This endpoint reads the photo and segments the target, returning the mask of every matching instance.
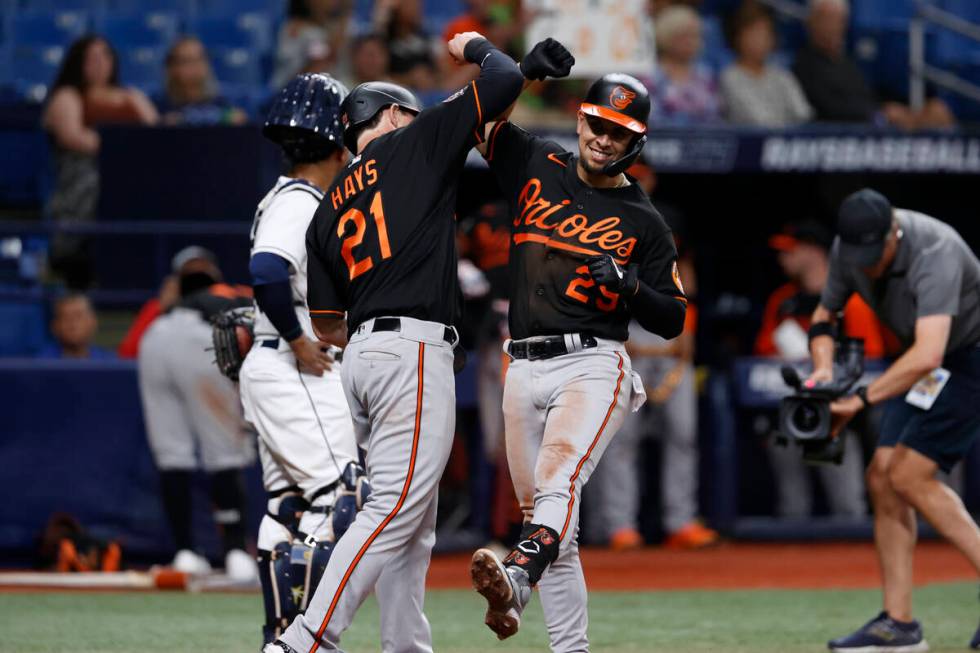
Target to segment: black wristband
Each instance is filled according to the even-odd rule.
[[[464,57],[466,61],[481,65],[489,53],[496,49],[486,38],[474,38],[468,42],[464,47]]]
[[[828,321],[826,321],[813,323],[808,330],[808,341],[813,342],[811,341],[817,337],[826,336],[834,337],[835,333],[834,325]]]
[[[859,386],[855,392],[855,394],[862,402],[864,408],[868,408],[872,405],[867,396],[867,386]]]

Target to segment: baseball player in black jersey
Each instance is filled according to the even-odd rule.
[[[483,140],[484,126],[516,100],[524,80],[516,63],[475,32],[456,35],[448,45],[452,57],[481,65],[480,77],[439,105],[423,111],[412,93],[392,83],[369,82],[353,89],[341,108],[346,145],[355,155],[328,190],[307,232],[310,313],[320,339],[346,346],[342,376],[359,443],[367,448],[367,471],[373,487],[371,498],[336,547],[306,613],[295,620],[270,652],[338,650],[339,639],[365,597],[375,589],[380,604],[382,651],[431,652],[430,627],[423,613],[424,581],[434,540],[438,483],[450,453],[455,420],[454,347],[458,338],[453,325],[459,305],[454,215],[458,180],[468,150]]]
[[[681,334],[687,303],[676,265],[677,254],[669,228],[639,186],[623,173],[643,149],[650,103],[647,91],[635,78],[610,73],[593,84],[578,114],[579,153],[572,154],[505,121],[493,124],[482,150],[509,204],[512,215],[510,341],[504,346],[511,359],[506,378],[503,402],[509,467],[526,520],[521,542],[502,562],[487,548],[474,553],[471,570],[474,586],[488,601],[486,624],[502,639],[515,634],[533,585],[539,587],[552,650],[560,652],[588,651],[586,591],[576,544],[581,490],[629,410],[637,410],[646,398],[639,377],[633,371],[624,345],[631,317],[647,330],[669,339]]]

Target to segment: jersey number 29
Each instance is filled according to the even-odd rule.
[[[374,264],[372,257],[368,256],[360,260],[356,259],[353,250],[363,242],[367,228],[367,221],[363,212],[356,208],[351,208],[342,215],[338,223],[337,236],[343,238],[342,243],[341,254],[348,268],[349,279],[352,280],[371,269]],[[377,228],[380,253],[381,259],[391,258],[391,252],[382,203],[381,192],[377,190],[372,199],[369,211]],[[354,232],[344,238],[349,222],[354,224]]]

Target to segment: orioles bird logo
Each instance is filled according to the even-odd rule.
[[[616,86],[611,93],[609,97],[609,101],[612,106],[617,109],[622,110],[626,109],[636,96],[636,93],[629,90],[622,86]]]

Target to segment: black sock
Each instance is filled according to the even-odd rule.
[[[559,551],[559,536],[557,532],[549,527],[536,524],[526,524],[521,533],[521,540],[504,561],[505,566],[517,566],[527,571],[531,585],[536,585],[548,566],[557,559]]]
[[[211,498],[214,505],[214,518],[221,531],[224,554],[233,549],[245,549],[245,525],[244,521],[245,505],[244,486],[241,469],[233,468],[210,473]]]
[[[177,549],[192,549],[191,530],[191,483],[192,473],[188,470],[161,470],[160,475],[162,495],[165,513],[171,529]]]

